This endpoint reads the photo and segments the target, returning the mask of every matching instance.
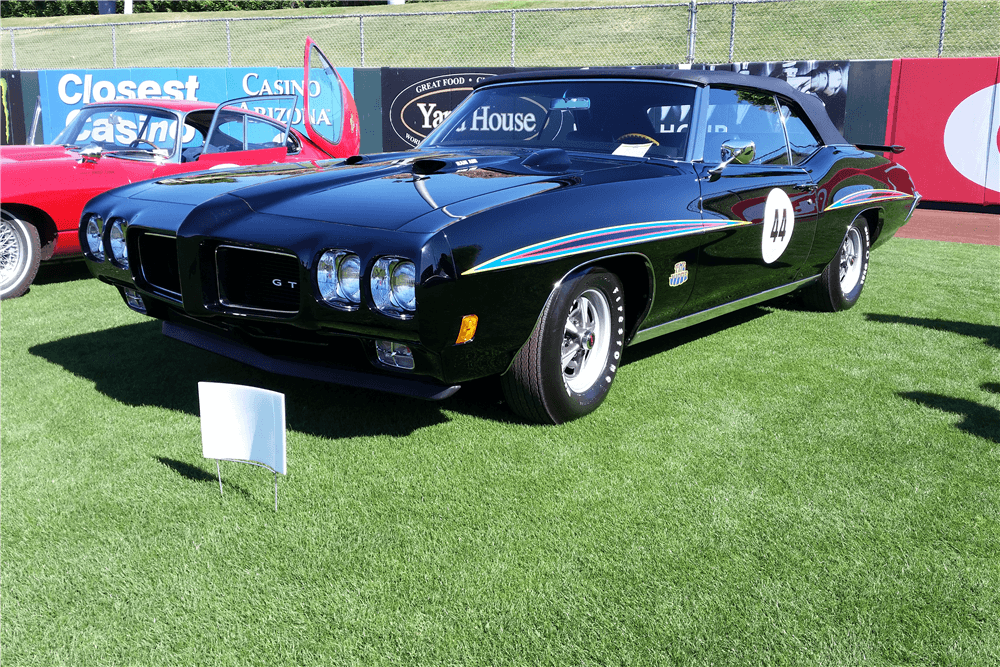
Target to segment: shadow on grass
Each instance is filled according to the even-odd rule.
[[[405,436],[420,428],[448,420],[440,408],[457,409],[486,418],[502,419],[508,417],[499,406],[478,403],[470,396],[461,401],[437,403],[372,391],[271,374],[167,338],[160,333],[160,321],[150,321],[66,338],[32,347],[29,352],[93,382],[97,391],[128,406],[155,406],[199,416],[198,381],[211,381],[261,387],[286,394],[287,422],[289,429],[331,439],[370,435]]]
[[[42,285],[62,283],[93,278],[82,257],[66,260],[54,260],[41,263],[36,277],[32,284]]]
[[[955,426],[959,429],[974,436],[989,440],[995,443],[1000,443],[1000,410],[968,400],[956,398],[925,392],[900,392],[900,396],[930,408],[961,415],[963,419]],[[994,383],[984,383],[981,388],[992,393],[1000,393],[1000,384]]]
[[[198,467],[185,462],[170,458],[157,456],[155,458],[158,462],[174,471],[182,477],[194,482],[203,483],[209,483],[214,487],[219,484],[219,478],[214,474]],[[238,493],[249,500],[254,496],[245,488],[241,485],[225,479],[225,475],[223,473],[223,485],[227,491]]]
[[[956,426],[961,430],[978,437],[1000,444],[1000,410],[971,401],[927,392],[900,392],[899,396],[931,408],[960,415],[964,417]],[[980,339],[992,348],[1000,349],[1000,327],[995,326],[948,320],[868,313],[866,317],[869,321],[881,323],[912,325],[934,330],[947,332]],[[992,393],[1000,393],[1000,383],[984,383],[979,388]]]
[[[865,315],[869,321],[881,323],[904,324],[953,333],[980,339],[993,348],[1000,349],[1000,327],[994,326],[947,320],[924,318],[920,318],[870,313]]]
[[[165,466],[173,470],[186,479],[197,482],[210,482],[215,483],[219,480],[216,476],[202,469],[191,464],[173,459],[157,456],[155,459]]]
[[[497,377],[463,383],[462,390],[442,402],[433,402],[375,391],[271,374],[162,336],[160,321],[151,321],[84,334],[34,346],[29,352],[93,382],[97,391],[128,406],[154,406],[199,416],[198,381],[219,382],[260,387],[283,393],[286,397],[287,422],[289,429],[330,439],[372,435],[406,436],[420,428],[448,421],[443,409],[500,423],[516,423],[521,421],[506,407]],[[751,307],[671,334],[631,348],[625,356],[624,365],[666,352],[692,341],[765,316],[771,311],[760,307]]]

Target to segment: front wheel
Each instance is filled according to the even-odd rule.
[[[562,423],[582,416],[596,409],[605,399],[617,370],[623,349],[625,334],[623,286],[617,276],[599,268],[591,268],[568,277],[551,294],[531,336],[519,352],[509,370],[500,378],[504,393],[510,407],[524,419],[541,423]]]
[[[40,238],[36,228],[8,211],[0,208],[0,299],[14,298],[23,295],[29,288],[37,273],[40,260]]]
[[[829,265],[825,268],[818,281],[803,290],[802,296],[807,305],[817,310],[833,312],[849,309],[858,301],[867,276],[870,251],[870,239],[868,227],[860,217],[851,224],[837,253]]]

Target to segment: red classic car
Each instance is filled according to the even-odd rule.
[[[348,88],[312,40],[306,38],[304,90],[310,90],[310,80],[319,82],[319,96],[305,96],[303,119],[308,137],[290,127],[295,95],[240,98],[221,103],[166,99],[131,99],[86,104],[50,145],[4,146],[0,150],[0,300],[24,295],[35,277],[41,260],[81,254],[78,231],[83,204],[98,194],[121,185],[188,172],[276,162],[306,162],[334,157],[346,157],[359,153],[360,132],[356,107]],[[310,106],[341,109],[341,124],[328,126],[310,122]],[[284,122],[253,112],[253,107],[285,105]]]

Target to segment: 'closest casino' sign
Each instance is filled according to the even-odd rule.
[[[217,103],[240,97],[276,94],[297,94],[299,98],[292,120],[296,128],[304,131],[302,113],[303,82],[301,68],[143,68],[106,70],[51,70],[38,72],[44,127],[44,141],[49,143],[85,103],[129,99],[155,99],[196,100]],[[313,122],[318,125],[341,126],[341,108],[311,108]],[[251,104],[246,106],[283,122],[287,120],[288,109],[277,106],[255,106]],[[352,68],[337,68],[338,72],[354,95],[354,85]],[[322,93],[320,81],[310,81],[310,98],[316,98]]]

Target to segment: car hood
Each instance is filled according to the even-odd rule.
[[[0,147],[0,163],[6,164],[57,160],[75,162],[78,156],[60,145],[14,145]]]
[[[452,206],[482,198],[485,202],[479,209],[495,206],[573,181],[591,172],[629,166],[629,162],[616,159],[568,154],[560,150],[528,151],[476,150],[465,152],[411,152],[358,157],[341,162],[327,161],[313,164],[275,165],[237,170],[205,172],[131,186],[117,192],[132,199],[197,204],[226,193],[244,200],[253,210],[264,214],[392,230],[399,229],[416,218]],[[467,204],[456,208],[468,213],[478,209]]]

